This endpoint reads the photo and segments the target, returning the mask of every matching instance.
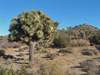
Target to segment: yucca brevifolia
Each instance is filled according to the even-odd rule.
[[[41,11],[37,11],[33,10],[31,11],[24,11],[22,14],[18,15],[18,17],[13,18],[11,23],[9,31],[10,31],[9,38],[11,41],[19,41],[25,43],[29,45],[29,61],[32,62],[34,61],[34,50],[37,48],[35,48],[37,43],[39,44],[43,43],[41,44],[46,45],[50,43],[53,39],[57,31],[57,29],[56,29],[59,23],[60,22],[55,22],[48,16],[43,12]]]

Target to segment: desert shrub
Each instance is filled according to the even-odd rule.
[[[98,55],[99,51],[95,49],[86,49],[88,48],[84,49],[80,52],[84,55],[89,55],[90,56],[94,55]]]
[[[96,63],[98,62],[99,63],[97,60],[99,59],[95,59],[91,60],[88,60],[80,63],[80,66],[84,69],[82,70],[86,72],[86,75],[100,75],[100,71],[99,73],[100,69],[99,64]]]
[[[88,61],[81,62],[80,65],[83,69],[83,71],[88,72],[91,70],[94,70],[92,69],[96,68],[96,64],[95,61],[90,60],[86,60]]]
[[[82,46],[89,46],[89,44],[88,40],[80,39],[75,39],[77,40],[72,40],[70,45],[73,47]]]
[[[4,56],[5,55],[5,51],[4,50],[0,50],[0,56]]]
[[[59,33],[56,38],[55,37],[53,44],[54,42],[54,46],[61,48],[63,48],[67,47],[70,43],[70,38],[65,34],[61,34]]]
[[[44,57],[46,58],[50,58],[52,60],[58,56],[60,54],[56,53],[49,53]]]
[[[90,43],[94,43],[95,44],[100,45],[100,31],[96,32],[89,38]]]
[[[3,38],[3,36],[0,36],[0,40],[4,39]]]
[[[100,45],[96,45],[95,47],[97,48],[100,53]]]
[[[0,68],[0,75],[27,75],[27,72],[25,68],[23,67],[19,70],[16,71],[12,69],[6,69],[8,68],[5,69],[1,67]]]

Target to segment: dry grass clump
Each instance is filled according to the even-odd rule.
[[[88,40],[80,39],[75,39],[77,40],[72,40],[70,44],[72,47],[78,47],[83,46],[81,47],[85,46],[89,46],[90,44]]]
[[[59,64],[51,62],[46,62],[48,63],[43,64],[40,66],[40,70],[38,72],[39,74],[37,75],[65,75],[65,73],[61,68],[59,65]]]

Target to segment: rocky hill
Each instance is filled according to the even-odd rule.
[[[100,30],[100,29],[91,25],[87,24],[83,24],[73,27],[74,30],[91,30],[95,31]]]
[[[67,33],[70,37],[76,39],[74,38],[80,39],[78,38],[84,39],[88,39],[96,32],[100,30],[100,29],[88,24],[83,24],[73,27],[68,27],[67,32],[66,30]]]

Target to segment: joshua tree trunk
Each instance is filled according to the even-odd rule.
[[[32,42],[31,40],[29,47],[29,61],[30,63],[34,63],[34,52],[36,49],[36,42]]]

